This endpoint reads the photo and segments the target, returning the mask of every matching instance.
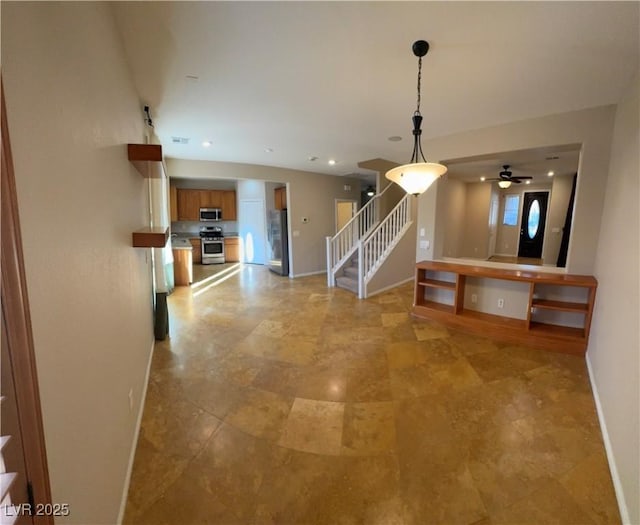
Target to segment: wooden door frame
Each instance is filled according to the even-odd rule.
[[[4,88],[0,78],[1,118],[1,225],[0,240],[1,288],[2,314],[6,323],[10,364],[14,378],[19,424],[22,432],[26,469],[26,478],[30,483],[35,504],[51,504],[51,494],[36,368],[32,330],[22,247],[15,180],[6,111]],[[53,516],[36,516],[33,523],[53,525]]]

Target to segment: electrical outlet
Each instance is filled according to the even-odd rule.
[[[476,303],[478,298],[477,294],[472,294],[471,298],[471,302],[475,304]]]
[[[503,298],[499,298],[498,301],[498,308],[503,308],[504,306],[504,300]]]

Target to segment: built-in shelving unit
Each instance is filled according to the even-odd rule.
[[[423,261],[416,265],[415,297],[412,315],[422,318],[433,319],[458,328],[515,344],[525,344],[552,351],[582,355],[586,350],[593,311],[597,282],[593,276],[563,274],[532,271],[512,270],[434,261]],[[464,307],[464,290],[467,277],[484,278],[524,282],[529,284],[527,319],[520,319],[481,312]],[[580,299],[574,301],[560,300],[555,297],[565,295],[568,286]],[[567,324],[564,314],[572,316],[577,327]]]
[[[144,178],[160,178],[164,177],[164,171],[162,163],[162,146],[153,144],[128,144],[127,149],[128,155],[128,159],[135,167]],[[157,248],[161,248],[165,246],[168,240],[169,232],[169,227],[148,227],[132,232],[132,247]]]

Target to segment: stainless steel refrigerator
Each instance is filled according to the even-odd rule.
[[[280,275],[289,276],[288,245],[287,210],[270,210],[267,219],[267,240],[268,266],[270,270]]]

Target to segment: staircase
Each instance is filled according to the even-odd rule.
[[[391,185],[371,200],[333,237],[327,237],[327,281],[329,287],[337,286],[357,294],[359,298],[365,298],[374,290],[370,290],[369,284],[375,275],[413,224],[412,196],[405,194],[390,213],[380,221],[378,217],[380,210],[378,200]]]
[[[342,271],[342,275],[337,276],[335,280],[338,287],[349,290],[356,294],[359,294],[358,287],[358,256],[356,255],[350,259],[348,264],[343,267]]]

